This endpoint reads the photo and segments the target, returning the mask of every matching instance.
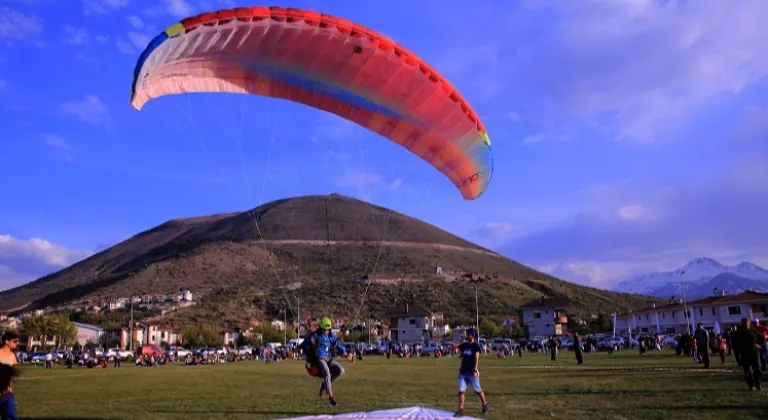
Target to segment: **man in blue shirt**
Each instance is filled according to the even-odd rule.
[[[482,350],[480,346],[477,342],[477,331],[474,327],[466,330],[466,342],[459,345],[459,352],[461,356],[461,362],[459,376],[459,385],[458,392],[459,408],[454,417],[462,417],[464,413],[465,396],[467,385],[471,385],[474,391],[479,397],[482,404],[482,414],[488,413],[488,407],[487,400],[480,385],[479,376],[479,361]]]
[[[318,329],[310,334],[302,343],[302,347],[307,357],[307,369],[313,374],[313,367],[317,366],[316,375],[323,379],[319,393],[321,397],[324,392],[328,394],[330,406],[336,406],[336,401],[332,389],[332,383],[339,379],[344,373],[344,368],[337,362],[333,360],[333,351],[337,350],[349,360],[353,362],[352,356],[347,354],[346,350],[336,336],[331,331],[332,325],[331,320],[327,317],[323,317],[320,322]]]

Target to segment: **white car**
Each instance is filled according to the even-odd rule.
[[[669,346],[675,348],[677,347],[678,342],[678,338],[675,336],[668,336],[664,338],[662,342],[662,346]]]
[[[128,350],[117,349],[117,356],[122,359],[128,358],[130,357],[134,357],[134,353],[132,351]]]
[[[172,346],[167,349],[166,354],[166,355],[170,357],[176,355],[179,357],[185,357],[190,354],[192,352],[182,347],[176,346]]]

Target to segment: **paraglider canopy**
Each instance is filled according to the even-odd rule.
[[[408,407],[395,409],[365,412],[346,413],[334,415],[321,415],[279,419],[282,420],[350,420],[354,419],[399,420],[452,420],[456,419],[463,420],[481,420],[477,418],[464,416],[457,418],[453,417],[453,413],[447,411],[420,407]]]
[[[370,29],[343,19],[315,12],[281,7],[249,7],[205,13],[182,20],[153,39],[139,57],[134,70],[130,104],[139,111],[148,100],[165,95],[195,92],[221,92],[259,95],[289,100],[332,113],[351,121],[400,145],[430,164],[449,179],[466,199],[473,200],[480,196],[488,186],[493,170],[490,138],[477,113],[450,83],[423,60],[397,43]]]

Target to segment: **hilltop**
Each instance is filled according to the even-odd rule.
[[[91,302],[138,295],[171,293],[182,288],[193,290],[201,303],[169,314],[162,320],[172,324],[214,322],[221,325],[241,324],[254,317],[281,315],[287,305],[294,312],[300,299],[301,313],[372,316],[382,315],[394,302],[409,301],[455,316],[474,314],[474,287],[464,278],[467,273],[486,279],[478,286],[483,313],[490,315],[508,315],[519,305],[537,297],[565,297],[571,300],[573,311],[587,313],[606,312],[647,305],[647,297],[610,292],[568,283],[537,271],[417,219],[352,198],[332,194],[321,196],[306,196],[273,201],[250,211],[173,220],[141,233],[69,267],[25,285],[0,293],[0,310],[43,308],[74,302]]]

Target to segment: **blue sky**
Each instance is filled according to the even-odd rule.
[[[237,2],[212,0],[5,0],[0,11],[0,164],[0,289],[17,285],[72,263],[105,246],[173,218],[241,210],[284,196],[336,192],[362,198],[425,220],[567,280],[606,288],[632,274],[677,267],[694,257],[709,256],[730,264],[744,259],[768,266],[768,35],[768,1],[537,1],[481,2],[470,9],[465,3],[392,1],[375,4],[347,1],[273,1],[273,5],[311,8],[365,24],[409,47],[451,80],[481,116],[494,143],[495,174],[487,193],[475,201],[464,201],[452,185],[432,168],[397,146],[339,118],[294,104],[259,97],[186,95],[156,99],[139,112],[129,106],[131,72],[140,51],[153,36],[185,16],[231,6]]]

